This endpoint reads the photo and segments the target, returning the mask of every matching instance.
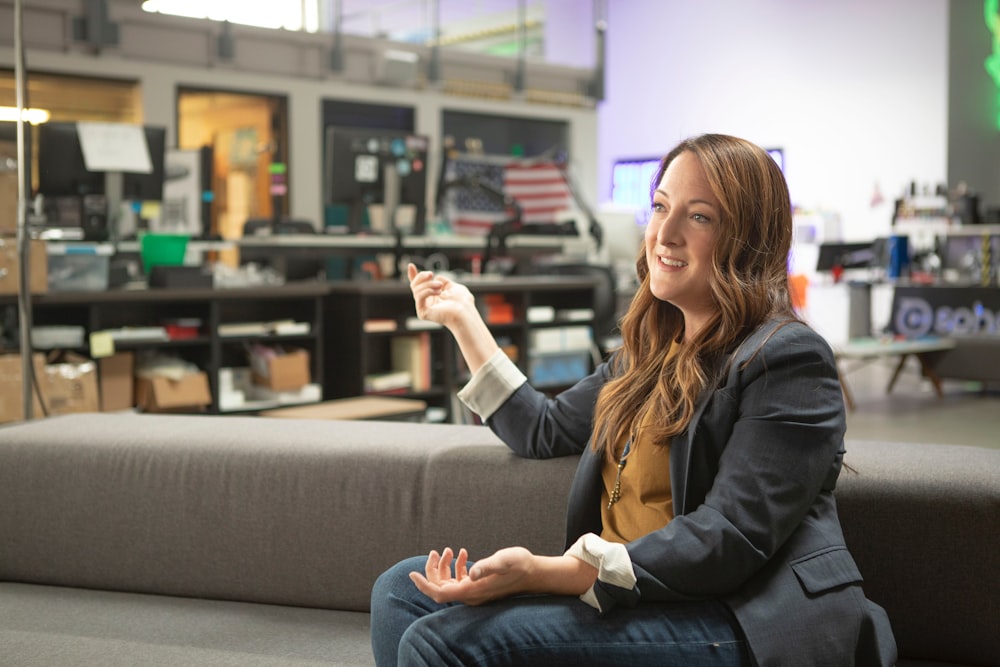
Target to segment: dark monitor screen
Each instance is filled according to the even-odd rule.
[[[51,197],[105,194],[105,172],[88,172],[75,122],[50,122],[38,125],[38,193]],[[123,198],[150,201],[162,201],[166,142],[166,131],[165,127],[145,126],[144,131],[153,169],[151,173],[123,173]]]
[[[76,124],[71,122],[48,122],[38,126],[38,192],[48,197],[79,196],[104,193],[104,173],[87,171],[83,155]]]
[[[330,126],[326,128],[324,170],[324,199],[327,206],[343,205],[352,209],[347,227],[352,233],[361,231],[361,218],[366,205],[384,203],[385,168],[393,165],[400,177],[399,205],[413,205],[416,209],[413,232],[421,235],[425,229],[426,207],[427,163],[429,142],[428,137],[400,131]]]
[[[981,265],[983,250],[981,236],[949,236],[945,239],[941,252],[941,268],[970,272],[978,270]]]
[[[16,121],[8,121],[4,120],[0,122],[0,141],[11,142],[12,144],[17,142],[17,125]]]
[[[817,272],[831,271],[836,265],[844,269],[868,268],[874,265],[878,259],[872,241],[862,243],[824,243],[820,245],[816,268]]]

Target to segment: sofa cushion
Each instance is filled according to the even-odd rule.
[[[3,664],[30,667],[97,665],[104,667],[160,666],[217,667],[282,667],[316,665],[343,667],[368,667],[375,664],[370,650],[369,614],[271,605],[134,594],[33,585],[0,583],[0,642]]]

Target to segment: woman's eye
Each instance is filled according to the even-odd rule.
[[[666,207],[662,203],[658,202],[653,202],[651,207],[651,211],[655,213],[659,213],[665,211]]]
[[[707,223],[712,222],[710,218],[704,215],[699,213],[695,213],[692,217],[697,221],[703,223]]]

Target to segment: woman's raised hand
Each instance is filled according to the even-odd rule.
[[[417,315],[421,318],[447,326],[455,323],[463,313],[468,313],[470,309],[475,313],[475,303],[473,295],[466,287],[445,277],[436,275],[430,271],[418,271],[417,267],[411,263],[407,268],[408,276],[415,303]]]

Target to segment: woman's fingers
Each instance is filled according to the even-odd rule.
[[[432,550],[429,555],[425,567],[425,577],[427,581],[434,582],[438,581],[438,568],[441,558],[440,554],[436,550]]]
[[[451,566],[454,554],[452,549],[450,547],[446,547],[442,552],[441,557],[438,564],[437,579],[438,582],[445,582],[452,579]]]
[[[458,554],[455,565],[455,577],[456,581],[461,581],[468,577],[467,563],[468,559],[468,553],[466,549],[461,548]]]
[[[462,580],[468,578],[468,551],[461,547],[456,560],[453,549],[445,547],[440,554],[435,549],[430,552],[427,559],[423,576],[416,572],[411,574],[433,585],[438,585]],[[454,560],[454,574],[452,570],[452,564]]]

